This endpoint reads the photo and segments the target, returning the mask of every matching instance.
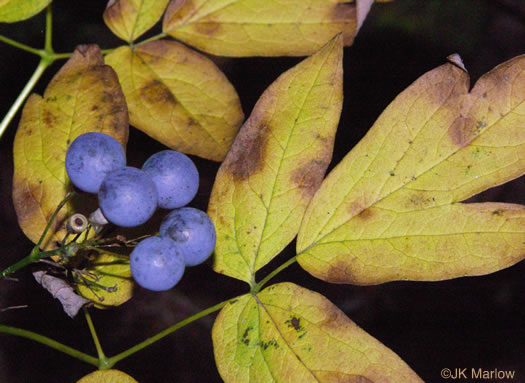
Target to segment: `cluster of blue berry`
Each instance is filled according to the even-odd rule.
[[[185,206],[193,199],[197,192],[199,184],[199,175],[196,167],[188,156],[172,150],[165,150],[155,154],[146,161],[141,169],[126,166],[126,156],[121,144],[112,137],[102,133],[92,132],[78,136],[68,148],[65,164],[67,173],[72,183],[80,190],[98,195],[100,211],[106,220],[118,226],[125,227],[139,226],[149,220],[158,207],[165,209],[173,209],[161,223],[159,235],[146,238],[137,245],[130,255],[130,265],[132,274],[136,282],[143,287],[155,291],[165,291],[176,285],[183,275],[186,266],[195,266],[205,261],[214,250],[216,239],[215,229],[210,219],[203,211]]]

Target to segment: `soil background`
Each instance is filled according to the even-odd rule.
[[[313,278],[295,263],[272,281],[292,281],[326,296],[362,328],[396,352],[428,383],[445,382],[439,375],[442,368],[515,370],[516,377],[508,383],[525,383],[525,261],[512,267],[490,275],[439,282],[394,282],[376,286],[331,285]],[[461,55],[474,83],[481,75],[501,63],[525,52],[525,2],[518,0],[397,0],[392,4],[376,4],[352,47],[345,48],[344,67],[345,100],[331,168],[359,141],[394,97],[424,73],[444,63],[448,54],[457,53]],[[118,353],[182,319],[225,299],[247,292],[247,284],[215,273],[206,264],[188,270],[179,285],[167,293],[153,293],[137,287],[134,299],[113,310],[90,310],[107,356]],[[115,365],[141,382],[221,382],[215,366],[210,333],[215,314],[192,324]],[[83,315],[72,320],[64,314],[58,302],[36,284],[28,268],[17,273],[18,282],[0,281],[0,309],[17,305],[29,305],[24,309],[0,312],[0,323],[35,331],[93,355],[95,350]],[[0,383],[73,382],[93,370],[91,366],[34,342],[13,336],[0,335]],[[121,45],[101,20],[106,1],[80,1],[54,0],[54,47],[57,52],[71,52],[77,44],[96,43],[105,49]],[[20,112],[0,141],[0,269],[6,267],[29,253],[32,245],[19,229],[11,198],[12,172],[12,145]],[[283,72],[299,62],[302,58],[213,58],[237,89],[247,117],[261,93]],[[38,63],[34,55],[0,44],[0,117],[5,114]],[[44,13],[28,21],[0,27],[1,34],[38,48],[43,46]],[[131,128],[128,158],[131,165],[140,166],[148,156],[165,148],[137,130]],[[487,191],[471,200],[525,203],[525,181],[520,178],[505,185]],[[201,188],[191,206],[205,210],[218,164],[195,158],[201,177]],[[293,244],[257,274],[258,279],[295,254]],[[41,93],[62,64],[62,60],[47,71],[33,92]],[[158,26],[146,36],[160,32]],[[482,380],[486,382],[504,382],[500,380]]]

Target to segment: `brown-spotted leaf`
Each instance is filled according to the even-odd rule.
[[[129,257],[111,253],[101,253],[89,261],[89,266],[82,271],[76,278],[79,294],[85,298],[95,303],[95,307],[100,308],[105,308],[113,306],[118,306],[126,302],[132,297],[133,281],[129,264]]]
[[[8,23],[12,23],[28,19],[41,12],[44,8],[50,4],[52,0],[0,0],[0,22]]]
[[[14,163],[13,200],[19,223],[26,236],[36,244],[49,219],[66,194],[73,189],[68,179],[65,169],[65,156],[68,146],[79,135],[93,130],[111,135],[124,145],[127,141],[128,131],[128,120],[125,100],[114,71],[104,64],[103,58],[98,47],[94,45],[78,47],[69,61],[65,64],[48,85],[43,97],[35,94],[30,96],[24,107],[14,143]],[[62,239],[65,233],[64,221],[74,210],[89,214],[86,196],[82,195],[69,202],[61,211],[42,245],[47,248],[53,247],[52,241]]]
[[[112,370],[98,370],[91,373],[78,380],[77,383],[138,383],[135,379],[128,375],[118,370]]]
[[[342,106],[342,39],[339,35],[318,52],[283,74],[263,93],[249,118],[242,127],[217,175],[210,199],[208,212],[217,230],[217,241],[213,266],[215,271],[252,283],[256,272],[277,255],[296,235],[307,204],[320,183],[331,159],[334,138]]]
[[[114,34],[126,41],[131,43],[156,24],[160,19],[169,1],[170,0],[109,0],[103,15],[104,21]]]
[[[401,279],[422,280],[437,280],[490,273],[512,265],[525,257],[525,208],[519,205],[503,204],[463,204],[459,202],[487,189],[513,179],[525,173],[525,56],[520,56],[500,65],[480,78],[469,92],[469,79],[459,56],[450,56],[451,62],[428,72],[399,95],[385,110],[368,133],[331,173],[323,183],[306,212],[298,238],[297,249],[301,266],[314,275],[328,281],[340,283],[372,284]]]
[[[343,33],[345,46],[351,44],[370,7],[366,5],[371,0],[357,0],[357,7],[363,9],[358,13],[354,2],[343,0],[312,0],[308,1],[286,0],[172,0],[166,12],[163,23],[163,31],[175,38],[206,52],[224,56],[302,56],[311,54],[319,49],[337,34]]]
[[[317,382],[328,383],[337,382],[360,383],[398,382],[409,383],[422,383],[421,379],[392,351],[361,329],[333,304],[321,295],[291,283],[281,283],[269,287],[256,295],[247,294],[233,300],[224,307],[216,319],[212,331],[215,360],[220,374],[225,382],[243,383],[292,382]]]
[[[226,77],[214,63],[204,56],[174,41],[160,40],[137,46],[132,50],[128,47],[121,47],[106,56],[106,62],[114,68],[119,77],[128,105],[131,124],[167,146],[182,152],[217,161],[223,160],[244,118],[239,99],[235,90]]]

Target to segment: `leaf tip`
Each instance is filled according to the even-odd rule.
[[[447,57],[447,61],[452,64],[459,68],[468,73],[468,72],[465,66],[461,57],[458,53],[453,53]]]

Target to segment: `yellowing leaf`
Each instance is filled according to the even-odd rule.
[[[296,235],[305,209],[311,197],[320,184],[332,155],[334,137],[342,106],[342,40],[339,36],[314,55],[280,76],[262,95],[249,118],[242,127],[217,175],[210,199],[208,212],[217,230],[217,242],[213,267],[215,271],[252,283],[255,272],[278,254]]]
[[[225,382],[243,383],[270,382],[340,382],[363,383],[396,382],[413,383],[422,381],[396,354],[357,326],[341,311],[323,296],[319,294],[290,283],[281,283],[269,287],[256,295],[247,294],[227,304],[219,314],[213,326],[212,335],[216,363],[220,374]]]
[[[95,307],[100,308],[104,308],[112,306],[118,306],[129,300],[132,296],[133,284],[129,263],[129,257],[103,253],[91,260],[88,268],[82,271],[82,278],[77,278],[77,287],[80,294],[85,298],[90,300],[95,303]]]
[[[46,6],[50,4],[52,0],[2,0],[0,3],[0,22],[11,23],[21,21],[30,18],[38,13],[43,10]]]
[[[76,382],[79,383],[138,383],[137,381],[128,375],[118,370],[98,370],[85,376]]]
[[[482,191],[520,176],[525,172],[525,55],[504,63],[482,77],[469,93],[469,79],[458,56],[451,56],[451,62],[425,74],[397,97],[385,110],[365,137],[326,178],[306,212],[298,238],[297,247],[300,265],[314,275],[325,280],[340,283],[372,284],[401,279],[422,280],[436,280],[489,273],[512,265],[525,257],[525,207],[507,204],[463,204],[457,203]]]
[[[166,12],[163,23],[164,32],[199,49],[216,55],[229,56],[300,56],[309,55],[319,49],[337,34],[343,33],[345,45],[351,45],[356,34],[357,20],[355,5],[343,0],[313,0],[307,1],[283,0],[172,0]]]
[[[238,97],[232,85],[214,63],[202,55],[174,41],[160,40],[135,47],[133,51],[128,47],[121,47],[106,56],[106,62],[114,68],[119,77],[128,105],[131,124],[167,146],[182,152],[221,162],[226,154],[244,117]]]
[[[170,0],[109,0],[108,4],[103,16],[105,24],[112,30],[112,32],[122,39],[128,42],[132,42],[149,29],[160,19],[169,1]]]
[[[98,131],[111,135],[125,145],[127,141],[128,125],[126,104],[115,73],[110,67],[104,65],[103,58],[98,47],[92,45],[77,47],[73,56],[55,76],[48,86],[43,97],[32,94],[24,107],[14,143],[14,166],[13,199],[20,226],[28,238],[36,243],[43,231],[50,217],[67,192],[73,189],[68,179],[65,169],[65,156],[68,146],[78,135],[92,131]],[[82,210],[86,200],[86,196],[78,196],[63,208],[43,244],[45,248],[53,247],[52,241],[62,239],[65,233],[64,220],[74,211]]]

